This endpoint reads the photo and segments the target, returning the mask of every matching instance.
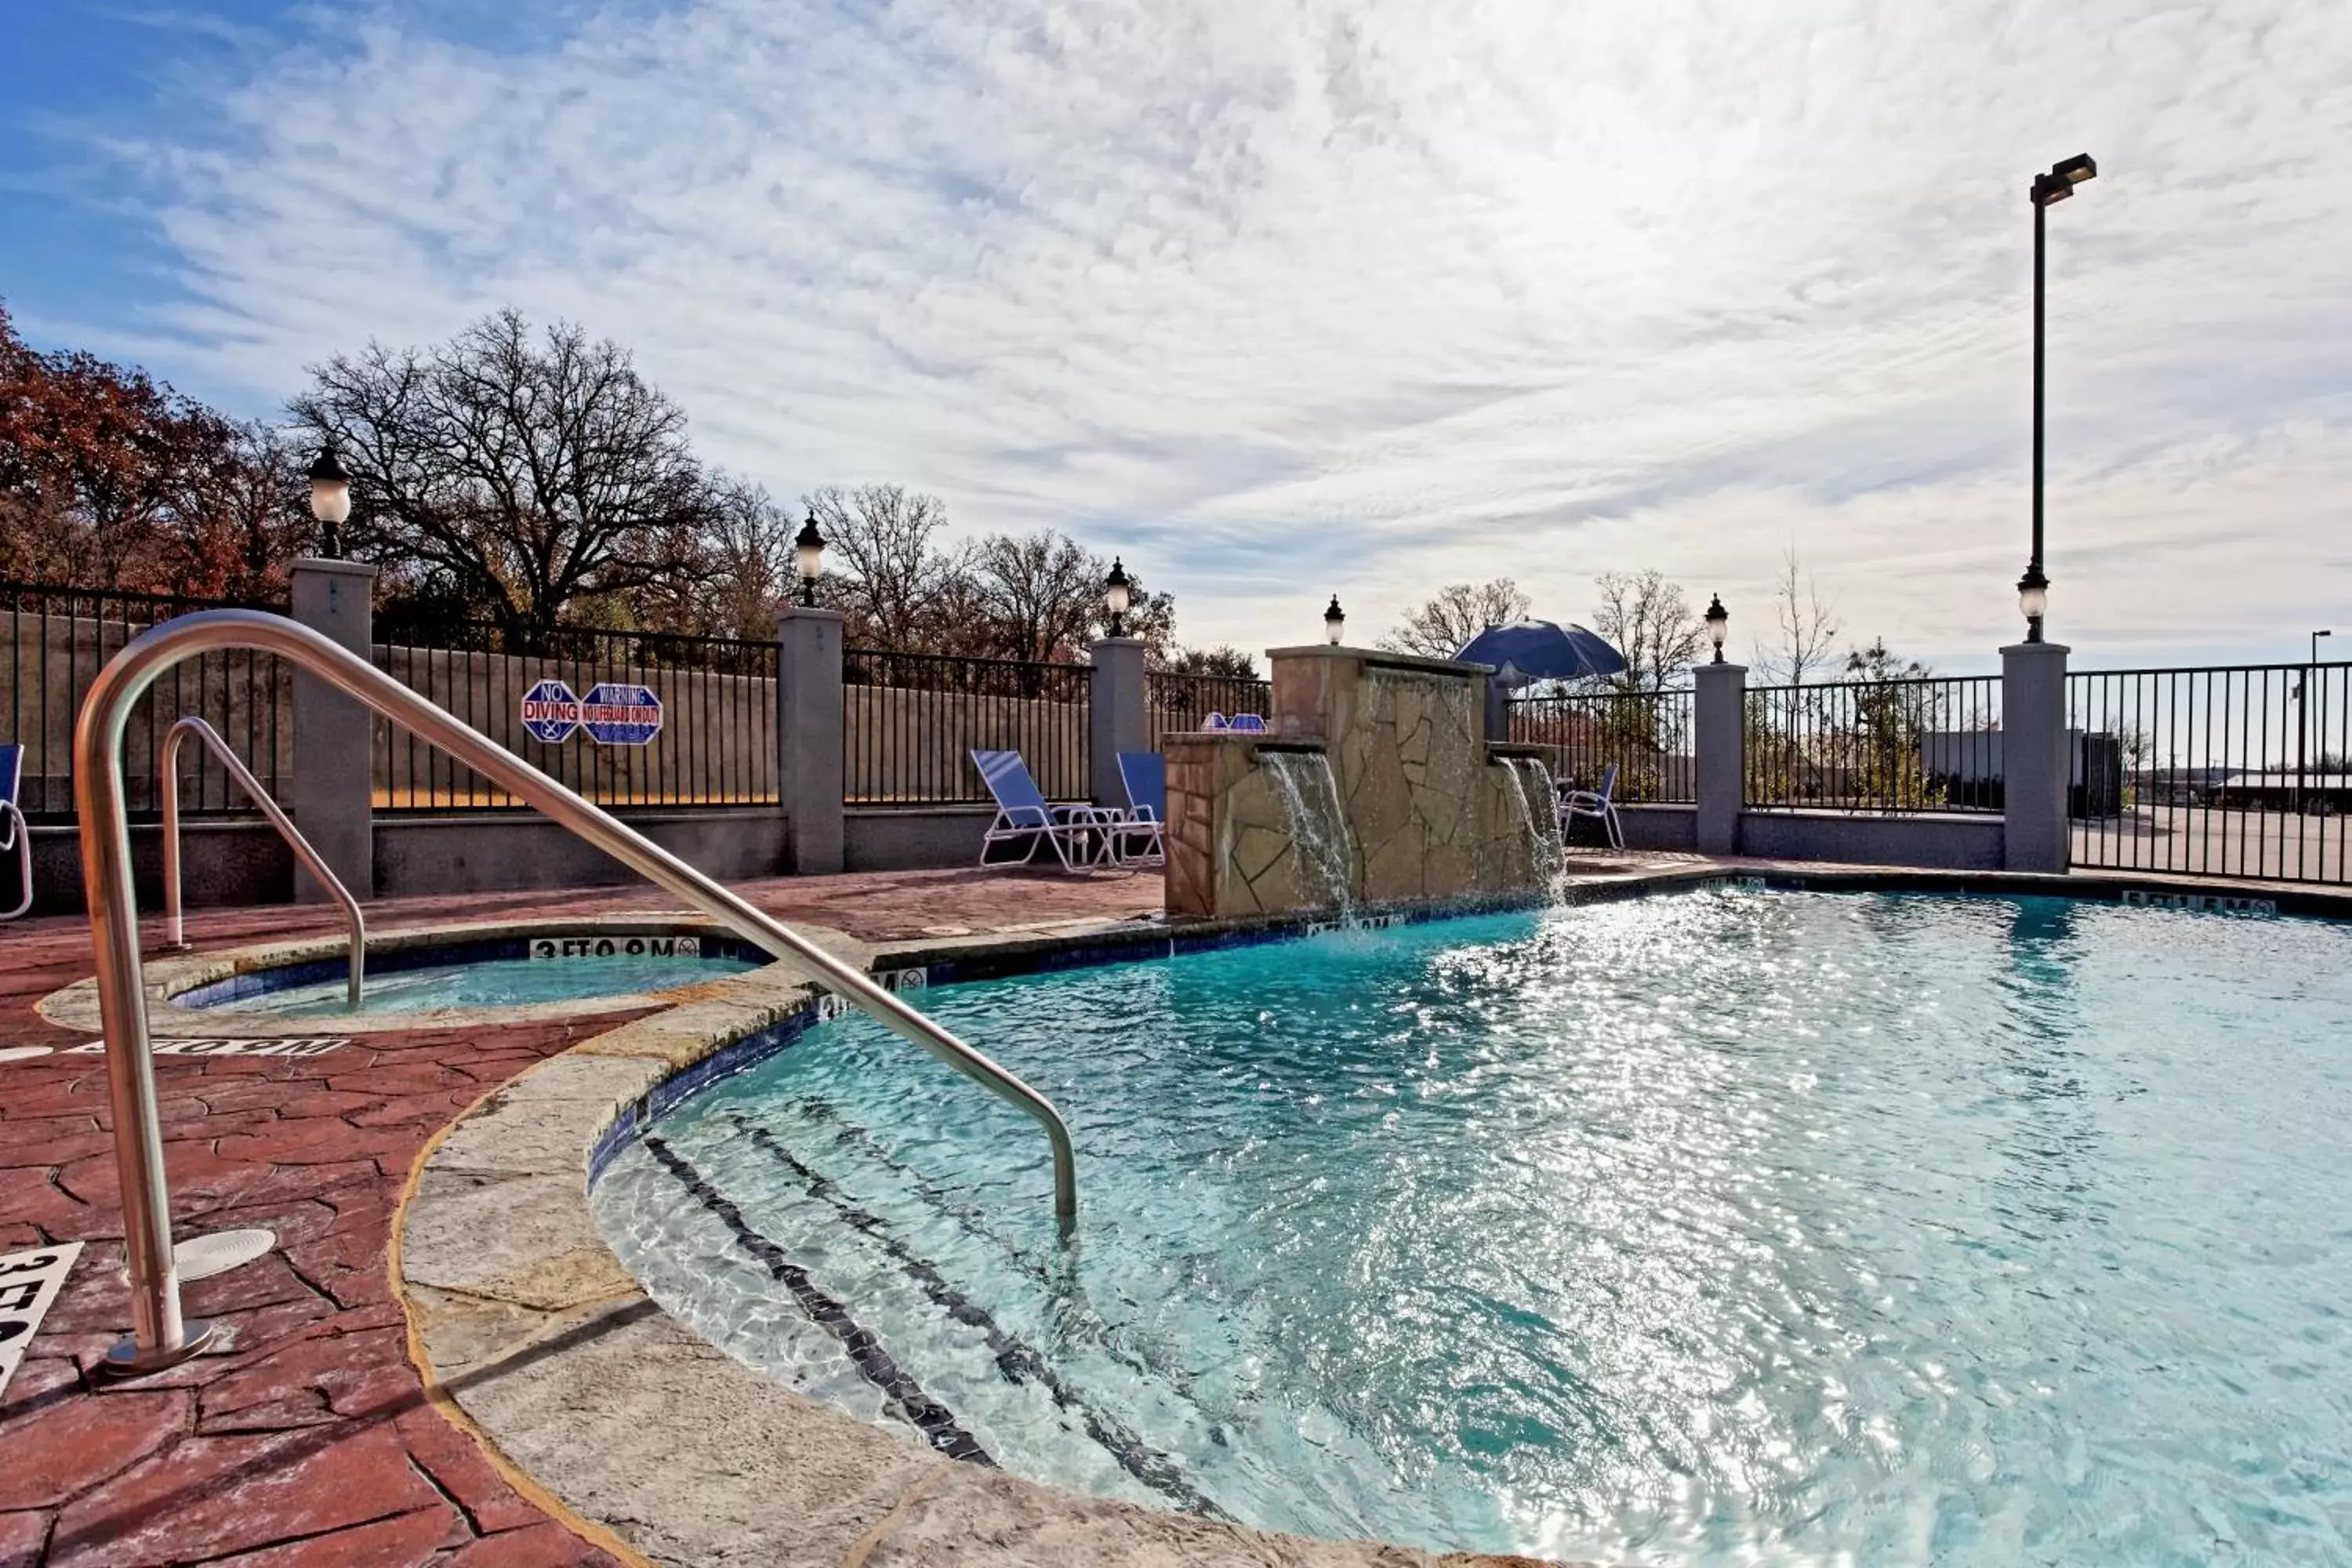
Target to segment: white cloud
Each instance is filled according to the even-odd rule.
[[[2094,151],[2102,178],[2053,214],[2051,512],[2056,625],[2089,655],[2288,652],[2307,623],[2351,622],[2352,181],[2334,151],[2352,139],[2352,11],[2283,0],[2207,7],[1685,4],[1106,4],[1046,10],[1008,0],[920,0],[883,9],[712,0],[658,14],[613,10],[530,50],[474,48],[390,9],[278,56],[196,132],[147,150],[177,194],[162,220],[194,296],[154,355],[278,396],[310,362],[371,336],[420,342],[504,301],[621,338],[690,413],[708,450],[782,490],[885,477],[940,491],[969,527],[1066,526],[1176,589],[1187,634],[1262,646],[1307,635],[1333,589],[1374,629],[1435,580],[1514,573],[1556,614],[1581,615],[1594,572],[1654,563],[1756,613],[1782,548],[1794,541],[1857,630],[1950,660],[1980,658],[2016,627],[2009,586],[2024,557],[2029,174],[2061,154]]]

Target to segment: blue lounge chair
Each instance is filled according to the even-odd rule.
[[[1121,865],[1164,863],[1167,813],[1164,757],[1160,752],[1119,752],[1117,759],[1129,805],[1113,837],[1114,855]]]
[[[1108,830],[1122,815],[1115,809],[1086,804],[1047,804],[1017,752],[973,750],[969,753],[997,806],[995,817],[984,834],[981,866],[1031,863],[1041,844],[1050,846],[1065,869],[1076,871],[1111,853]],[[1028,847],[1019,861],[990,859],[991,852],[997,844],[1025,840]]]
[[[16,908],[0,916],[0,920],[14,920],[28,911],[33,899],[33,876],[28,826],[18,805],[25,747],[19,742],[0,743],[0,853],[14,853],[19,863],[22,897]]]
[[[1613,801],[1613,790],[1619,775],[1619,765],[1612,763],[1606,769],[1601,788],[1597,791],[1576,790],[1563,785],[1558,790],[1558,805],[1564,836],[1570,820],[1578,816],[1601,821],[1611,847],[1622,850],[1624,847],[1622,827]]]

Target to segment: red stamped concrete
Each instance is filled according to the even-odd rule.
[[[0,1063],[0,1251],[81,1239],[83,1255],[0,1405],[0,1564],[458,1564],[523,1568],[614,1562],[516,1490],[474,1440],[438,1413],[406,1352],[405,1325],[386,1271],[390,1222],[409,1171],[428,1140],[467,1106],[531,1063],[620,1021],[613,1015],[577,1024],[369,1035],[320,1058],[156,1058],[175,1227],[184,1236],[247,1225],[273,1228],[279,1246],[263,1260],[185,1288],[185,1310],[234,1331],[231,1348],[132,1384],[106,1384],[92,1369],[128,1322],[119,1197],[102,1057],[62,1055]],[[773,912],[877,941],[1137,914],[1160,907],[1157,877],[1119,872],[1075,877],[957,871],[765,881],[740,889]],[[0,925],[0,1046],[82,1044],[34,1012],[37,998],[91,972],[87,930],[77,918]],[[619,889],[379,903],[369,910],[374,930],[454,919],[593,913],[673,907],[657,892]],[[337,928],[331,907],[207,911],[191,921],[191,938],[204,949]]]

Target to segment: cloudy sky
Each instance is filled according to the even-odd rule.
[[[1310,637],[1333,591],[1370,633],[1437,583],[1509,573],[1559,617],[1585,618],[1596,572],[1654,566],[1732,606],[1742,647],[1792,546],[1852,631],[1963,669],[2011,637],[2026,539],[2032,172],[2089,150],[2101,176],[2052,215],[2050,521],[2054,632],[2091,664],[2297,657],[2308,627],[2352,624],[2352,7],[2300,1],[1860,4],[1824,0],[1204,0],[1127,3],[455,0],[302,5],[0,0],[0,289],[28,337],[130,357],[239,412],[268,413],[318,359],[366,341],[425,342],[503,302],[618,338],[688,411],[706,453],[790,496],[819,483],[890,479],[938,492],[964,528],[1063,527],[1176,591],[1185,635],[1257,647]]]

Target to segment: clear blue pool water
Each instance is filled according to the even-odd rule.
[[[1035,1479],[1311,1533],[1626,1563],[2189,1564],[2352,1560],[2352,928],[2055,901],[1723,892],[1351,934],[929,992],[926,1006],[1055,1098],[1079,1144],[1084,1241],[1069,1278],[1052,1268],[1046,1151],[1033,1125],[897,1039],[859,1021],[835,1023],[667,1118],[656,1141],[853,1313],[1001,1464]],[[671,1166],[642,1144],[619,1156],[593,1194],[601,1225],[660,1300],[745,1361],[871,1419],[890,1420],[884,1398]]]
[[[362,1007],[368,1013],[394,1013],[453,1008],[501,1007],[648,993],[718,978],[757,967],[752,961],[731,957],[619,955],[545,960],[514,959],[469,960],[394,971],[369,971],[363,981]],[[213,1010],[281,1016],[347,1015],[347,982],[339,963],[332,977],[195,1005]]]

